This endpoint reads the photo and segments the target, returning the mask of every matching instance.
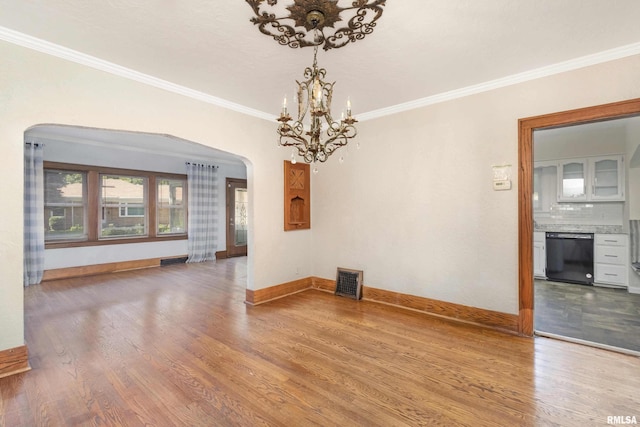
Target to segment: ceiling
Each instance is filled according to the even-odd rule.
[[[327,69],[327,81],[335,81],[334,105],[350,96],[355,117],[363,117],[404,105],[414,105],[442,94],[574,60],[589,55],[599,55],[595,61],[611,58],[601,53],[617,49],[620,56],[640,53],[640,0],[539,0],[531,1],[497,0],[389,0],[374,32],[356,43],[318,54],[319,65]],[[312,48],[291,49],[260,33],[250,20],[254,12],[245,1],[179,0],[114,0],[90,2],[83,0],[0,0],[0,25],[5,31],[12,30],[94,57],[272,116],[278,113],[283,95],[292,95],[296,79],[301,80],[304,68],[312,64]],[[280,0],[280,6],[290,4],[294,0]],[[351,0],[338,0],[339,5],[350,4]]]

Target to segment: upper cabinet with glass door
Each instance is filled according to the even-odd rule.
[[[568,160],[560,161],[559,165],[558,184],[558,201],[563,202],[572,202],[587,201],[587,163],[586,159],[570,159]]]
[[[624,190],[624,169],[623,156],[613,156],[590,158],[589,162],[591,181],[591,200],[595,201],[599,200],[604,201],[624,201],[625,197]]]
[[[559,162],[558,185],[558,202],[603,201],[624,201],[624,169],[623,156],[619,155],[587,158],[583,159],[568,159]]]

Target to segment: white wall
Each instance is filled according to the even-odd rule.
[[[640,119],[633,120],[627,129],[626,150],[627,154],[625,160],[627,168],[627,195],[628,215],[629,219],[640,220],[640,164],[635,164],[632,160],[639,156],[640,158]]]
[[[248,289],[258,289],[297,279],[290,265],[297,265],[299,278],[312,275],[308,252],[311,242],[311,232],[284,233],[282,208],[283,162],[290,152],[276,149],[273,136],[275,123],[257,119],[154,88],[0,41],[0,143],[3,149],[4,166],[0,170],[0,189],[6,209],[0,227],[0,350],[24,345],[24,321],[22,275],[23,217],[23,140],[25,130],[37,124],[61,124],[167,134],[236,154],[249,160],[247,174],[250,198],[250,216],[248,275]]]
[[[518,184],[517,180],[518,140],[518,119],[577,108],[640,97],[640,57],[636,56],[459,99],[359,124],[360,150],[351,152],[344,164],[330,163],[314,178],[312,195],[314,223],[314,274],[333,279],[337,266],[364,270],[364,285],[404,293],[514,314],[518,313]],[[492,191],[492,165],[512,164],[512,191]]]
[[[187,254],[187,240],[172,240],[174,241],[160,242],[132,243],[116,245],[107,245],[71,248],[47,249],[45,252],[45,270],[110,263],[157,258],[164,258],[178,256],[183,256]]]
[[[627,128],[627,154],[626,158],[627,170],[627,196],[628,218],[631,220],[640,220],[640,118],[633,120],[631,125]],[[634,270],[630,265],[628,274],[629,280],[628,290],[632,293],[640,294],[640,274]]]

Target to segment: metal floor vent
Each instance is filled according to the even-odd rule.
[[[363,271],[342,268],[338,268],[337,271],[336,286],[335,295],[348,297],[359,301],[362,297],[362,287]]]
[[[175,264],[180,263],[186,263],[188,257],[176,257],[178,258],[173,258],[161,259],[160,261],[160,265],[163,266]]]

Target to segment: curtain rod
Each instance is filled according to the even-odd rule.
[[[191,165],[205,167],[215,168],[219,168],[219,166],[217,165],[209,165],[197,163],[191,162],[186,162],[187,165]]]

